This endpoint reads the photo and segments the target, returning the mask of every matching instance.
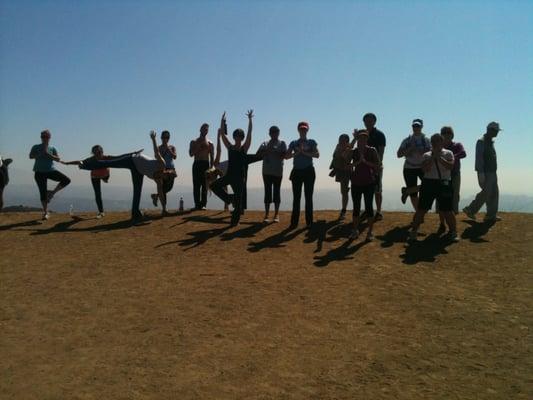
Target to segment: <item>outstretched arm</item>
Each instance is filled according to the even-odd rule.
[[[243,147],[245,152],[247,152],[251,144],[252,134],[253,124],[252,120],[254,116],[253,114],[253,110],[251,108],[246,114],[248,118],[248,128],[246,138]]]
[[[227,127],[225,115],[225,112],[224,112],[221,119],[220,133],[219,136],[226,148],[232,147],[231,146],[231,144],[227,138]]]
[[[70,162],[60,161],[60,163],[62,163],[64,165],[78,165],[78,166],[82,164],[82,161],[78,160],[74,161],[68,161]]]

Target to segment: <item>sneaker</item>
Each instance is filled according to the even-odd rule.
[[[47,203],[50,203],[52,199],[54,196],[54,192],[52,191],[47,191]]]
[[[405,204],[407,199],[410,196],[407,193],[406,187],[402,187],[401,192],[401,200],[403,204]]]
[[[158,205],[158,195],[156,194],[151,194],[152,204],[153,202],[154,207],[157,207]]]
[[[383,217],[381,213],[380,212],[376,212],[374,219],[375,222],[383,220]]]
[[[263,219],[263,223],[269,223],[270,221],[268,217],[266,217]]]
[[[274,223],[279,223],[279,217],[276,215],[273,220]]]
[[[49,213],[47,212],[45,213],[44,213],[42,217],[42,221],[44,221],[49,220],[50,216],[49,218]]]
[[[487,217],[489,218],[485,217],[484,219],[484,222],[497,222],[502,220],[501,217],[496,216],[494,217]]]
[[[366,241],[369,242],[373,241],[374,240],[374,236],[373,234],[369,232],[366,237]]]
[[[464,207],[462,211],[464,212],[467,217],[473,220],[476,220],[476,218],[475,214],[471,212],[468,208],[469,207]]]
[[[448,234],[449,240],[456,243],[459,242],[459,238],[456,231],[449,231]]]
[[[105,215],[105,213],[103,212],[99,212],[96,217],[98,219],[100,219],[104,217]]]
[[[359,235],[359,231],[357,229],[353,229],[351,233],[350,234],[349,239],[350,239],[354,240],[358,238]]]
[[[341,212],[340,212],[338,220],[342,221],[343,220],[345,219],[346,215],[346,210],[341,210]]]
[[[208,209],[204,206],[203,206],[199,209],[202,211],[206,211]]]
[[[437,231],[437,235],[439,235],[439,236],[443,234],[446,230],[446,226],[445,225],[441,223],[439,226],[438,230]]]
[[[416,242],[417,240],[417,232],[415,231],[410,231],[409,234],[408,238],[408,242]]]

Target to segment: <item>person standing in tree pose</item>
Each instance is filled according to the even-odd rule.
[[[175,168],[174,161],[177,157],[176,149],[173,145],[169,145],[170,136],[170,132],[166,130],[161,132],[161,139],[162,143],[159,147],[159,152],[163,158],[165,162],[165,168],[163,176],[163,192],[166,199],[168,193],[173,189],[174,181],[177,176]],[[156,208],[158,204],[158,193],[153,193],[155,194],[151,194],[152,202]]]
[[[430,151],[431,147],[429,140],[422,132],[423,122],[421,119],[415,119],[412,123],[413,134],[403,140],[397,152],[397,158],[405,157],[403,173],[406,186],[402,190],[402,203],[405,203],[407,197],[411,197],[411,202],[415,211],[417,210],[418,202],[418,195],[419,187],[417,181],[418,179],[423,180],[424,172],[422,168],[423,156],[426,152]]]
[[[331,170],[330,175],[335,177],[335,181],[340,184],[341,200],[341,210],[339,216],[339,220],[344,220],[345,217],[349,194],[349,186],[351,171],[352,147],[349,136],[346,134],[341,134],[338,139],[338,143],[335,149],[330,167]]]
[[[377,174],[380,168],[380,161],[379,156],[375,148],[368,146],[368,132],[360,129],[357,133],[357,147],[352,151],[353,167],[353,171],[351,177],[351,190],[353,205],[353,229],[350,238],[355,240],[359,235],[359,228],[361,204],[361,197],[364,197],[365,211],[368,221],[368,230],[366,238],[367,242],[373,240],[373,225],[374,221],[373,202],[373,198],[376,185]]]
[[[193,191],[195,207],[196,210],[205,210],[207,202],[207,189],[205,177],[208,170],[213,167],[214,158],[213,154],[214,152],[213,143],[207,139],[209,128],[209,124],[203,123],[200,129],[200,135],[197,139],[190,141],[189,155],[194,158],[192,170],[193,178]]]
[[[264,194],[265,211],[264,222],[269,223],[269,217],[270,205],[273,201],[275,207],[275,211],[273,220],[276,224],[279,220],[280,194],[281,183],[283,174],[283,166],[285,155],[287,151],[287,147],[284,141],[279,140],[280,129],[276,126],[271,126],[269,132],[270,140],[261,144],[256,154],[263,158],[262,173],[263,178],[265,195]]]
[[[246,169],[248,162],[247,152],[251,144],[253,123],[252,124],[253,114],[253,110],[249,110],[246,114],[248,118],[248,130],[246,136],[242,129],[236,129],[233,133],[234,144],[233,145],[227,137],[227,130],[226,117],[225,113],[222,115],[219,133],[219,137],[224,145],[228,150],[228,165],[226,174],[222,177],[216,180],[211,186],[212,191],[225,203],[229,203],[233,204],[233,208],[231,222],[232,227],[239,223],[242,212],[242,199],[246,176]],[[232,187],[233,194],[229,195],[225,188],[228,184]]]
[[[313,222],[313,195],[316,176],[313,164],[313,158],[319,158],[319,153],[316,141],[307,138],[307,134],[309,130],[309,124],[302,120],[297,127],[300,138],[290,143],[286,158],[288,159],[293,158],[293,168],[290,177],[292,183],[293,203],[290,228],[293,229],[297,227],[299,222],[302,185],[304,189],[305,201],[305,211],[306,227],[310,228]]]
[[[43,209],[43,213],[42,220],[49,220],[48,205],[56,193],[60,191],[70,184],[71,180],[66,175],[55,169],[54,162],[59,162],[60,158],[55,147],[50,145],[51,135],[50,130],[43,130],[41,133],[41,144],[34,145],[30,150],[29,158],[35,160],[33,169],[34,173],[34,178],[38,187],[40,195],[40,199]],[[47,180],[52,180],[58,182],[57,186],[51,191],[47,190]]]

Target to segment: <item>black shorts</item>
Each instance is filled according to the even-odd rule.
[[[439,205],[439,210],[445,212],[453,210],[453,189],[450,181],[446,181],[435,179],[423,179],[420,191],[420,194],[418,206],[419,209],[427,211],[431,209],[435,199]]]
[[[415,168],[411,169],[405,168],[403,170],[403,174],[406,187],[410,188],[411,187],[416,187],[418,184],[418,178],[422,181],[424,174],[423,170],[420,168]]]

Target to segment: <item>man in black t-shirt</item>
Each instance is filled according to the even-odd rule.
[[[376,212],[374,220],[377,221],[381,220],[383,217],[381,213],[382,203],[382,186],[383,166],[382,162],[386,143],[386,138],[383,132],[374,127],[375,126],[377,119],[376,115],[372,113],[368,113],[363,116],[363,122],[369,135],[368,141],[367,145],[376,149],[379,156],[380,166],[378,175],[376,177],[375,197],[376,201]]]

